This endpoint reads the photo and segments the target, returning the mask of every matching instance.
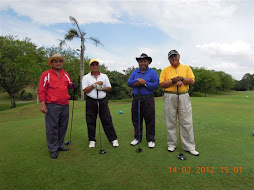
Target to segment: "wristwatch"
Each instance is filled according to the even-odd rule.
[[[184,80],[184,78],[182,76],[180,80],[183,82]]]

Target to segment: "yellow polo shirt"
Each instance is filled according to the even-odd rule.
[[[178,76],[186,78],[190,78],[194,81],[195,81],[195,77],[190,67],[186,65],[179,64],[177,68],[176,69],[172,66],[171,65],[163,69],[160,75],[160,83],[165,81],[169,81],[173,78]],[[174,85],[173,85],[163,90],[168,91],[177,92],[177,88],[175,83]],[[188,91],[189,87],[189,85],[184,85],[179,88],[179,92]]]

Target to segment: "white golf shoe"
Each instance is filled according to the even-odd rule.
[[[168,151],[170,152],[174,152],[174,151],[176,147],[172,146],[168,146]]]
[[[137,145],[139,141],[136,139],[134,139],[130,144],[133,146]]]
[[[97,142],[94,141],[89,141],[89,148],[94,148],[95,147],[95,143]]]
[[[195,150],[190,150],[192,151],[188,151],[189,153],[195,156],[198,156],[199,154],[199,152]]]
[[[150,148],[154,148],[155,147],[155,143],[153,141],[149,141],[151,142],[148,142],[148,147]]]
[[[117,139],[113,141],[112,140],[113,147],[118,147],[119,145],[119,143]]]

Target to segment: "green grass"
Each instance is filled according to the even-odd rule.
[[[155,149],[149,149],[145,140],[140,144],[143,150],[140,154],[135,152],[136,148],[129,145],[133,137],[133,128],[131,122],[130,101],[110,101],[109,105],[120,144],[119,148],[113,148],[102,132],[102,139],[103,147],[108,153],[104,155],[99,155],[99,141],[95,149],[89,149],[85,119],[85,102],[75,101],[72,141],[69,152],[60,152],[57,160],[50,159],[46,144],[44,115],[40,113],[38,104],[32,104],[9,110],[1,111],[0,116],[0,189],[129,189],[231,189],[253,189],[254,173],[254,153],[253,149],[254,139],[252,135],[254,119],[253,115],[254,101],[254,92],[231,92],[221,96],[197,97],[191,98],[193,109],[195,141],[201,156],[195,157],[187,153],[183,153],[187,156],[187,161],[182,161],[177,158],[179,149],[172,153],[167,152],[166,134],[163,111],[163,98],[156,98],[156,145]],[[209,172],[197,173],[200,167],[208,167]],[[242,172],[233,173],[234,167],[242,167]],[[228,173],[221,173],[221,167],[228,167]],[[177,169],[177,173],[169,172],[169,167]],[[183,173],[181,169],[191,169],[189,173]],[[65,138],[69,140],[69,129]],[[119,114],[119,110],[123,110],[123,114]],[[214,174],[210,172],[214,167]],[[97,139],[100,139],[97,132]]]

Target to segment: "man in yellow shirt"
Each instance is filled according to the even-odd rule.
[[[194,135],[193,131],[192,110],[190,99],[190,97],[188,93],[189,85],[194,85],[195,81],[195,77],[190,67],[189,66],[180,64],[180,54],[175,50],[171,50],[168,54],[168,58],[171,65],[163,69],[160,75],[160,85],[164,90],[164,113],[165,121],[167,132],[167,137],[168,151],[173,152],[177,145],[177,97],[177,87],[178,85],[180,104],[179,108],[180,116],[180,121],[181,137],[182,141],[183,149],[193,155],[197,156],[200,154],[195,149]]]

